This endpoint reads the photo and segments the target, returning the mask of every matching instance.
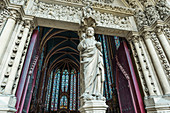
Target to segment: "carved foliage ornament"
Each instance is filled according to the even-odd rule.
[[[159,13],[161,19],[164,20],[170,15],[170,7],[168,7],[168,3],[166,3],[166,0],[159,0],[156,5],[156,8]]]
[[[150,3],[146,3],[145,12],[147,18],[149,23],[150,24],[154,23],[156,20],[160,19],[160,17],[157,10],[156,10],[155,6],[151,5]]]
[[[129,30],[132,29],[131,23],[130,22],[129,17],[125,17],[115,16],[113,14],[109,13],[104,13],[94,10],[90,7],[89,6],[80,8],[78,8],[70,6],[66,6],[53,4],[49,4],[41,2],[37,3],[39,4],[34,3],[33,7],[29,10],[26,12],[29,14],[31,14],[38,17],[45,18],[53,19],[62,21],[66,21],[76,23],[81,23],[83,18],[87,18],[92,17],[90,18],[95,19],[98,24],[98,26],[103,26],[111,28],[116,28]]]
[[[141,9],[136,9],[135,18],[136,16],[135,20],[136,18],[136,22],[137,24],[139,29],[144,26],[149,24],[148,23],[148,22],[146,17],[144,13]]]

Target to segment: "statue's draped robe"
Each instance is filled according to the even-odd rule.
[[[84,82],[84,86],[85,90],[84,93],[88,94],[97,95],[103,95],[103,89],[104,75],[104,71],[103,56],[101,52],[96,46],[97,41],[92,38],[88,38],[86,39],[81,41],[79,45],[78,44],[78,48],[81,52],[81,60],[82,72],[84,79],[83,77],[85,84]]]

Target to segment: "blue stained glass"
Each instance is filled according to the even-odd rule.
[[[51,86],[53,74],[53,72],[51,72],[51,74],[49,78],[48,83],[46,95],[46,100],[45,102],[46,108],[47,111],[49,107],[50,94],[51,92]]]
[[[76,110],[76,74],[74,72],[74,87],[73,100],[73,110]]]
[[[68,101],[70,102],[69,107],[70,110],[76,110],[76,103],[77,103],[76,99],[77,100],[76,98],[77,98],[77,96],[79,96],[79,95],[77,95],[77,93],[79,94],[80,92],[79,90],[80,90],[80,82],[79,82],[79,72],[78,75],[77,74],[75,70],[71,70],[71,73],[70,73],[70,99],[68,100],[67,96],[65,95],[60,98],[60,103],[57,102],[59,101],[59,91],[60,91],[59,87],[60,88],[60,85],[61,85],[61,91],[64,92],[64,93],[68,91],[68,86],[69,86],[69,73],[68,70],[64,70],[61,75],[61,73],[60,70],[57,70],[57,72],[54,74],[54,80],[52,81],[52,78],[53,78],[53,73],[52,72],[48,81],[47,92],[46,93],[47,93],[46,98],[47,101],[46,102],[45,105],[46,105],[46,110],[48,110],[49,109],[49,103],[48,100],[50,100],[50,92],[52,92],[52,97],[51,97],[51,111],[57,111],[58,110],[58,104],[59,104],[59,107],[61,109],[61,108],[65,108],[66,109],[68,108]],[[78,89],[76,89],[77,88],[77,82],[76,79],[77,79],[77,76],[78,76]],[[80,103],[78,99],[78,106],[77,107],[79,107]],[[53,82],[53,87],[52,87],[52,90],[50,90]],[[62,76],[61,80],[60,79],[61,76]],[[61,81],[61,84],[60,84],[60,81]],[[77,92],[77,90],[79,91]]]
[[[72,106],[73,107],[72,103],[73,105],[73,80],[74,82],[73,78],[74,74],[74,70],[71,71],[71,75],[70,88],[70,110],[73,110]]]
[[[65,95],[64,102],[64,106],[67,110],[67,97]]]
[[[80,73],[78,71],[78,98],[80,97]],[[78,109],[79,109],[80,105],[80,99],[78,99]]]
[[[61,85],[62,89],[61,87],[62,91],[63,92],[64,92],[65,82],[65,72],[63,72],[62,79],[62,87]]]
[[[51,110],[54,110],[55,104],[55,100],[56,88],[56,82],[58,74],[56,73],[54,78],[53,87],[52,97],[51,104]]]
[[[60,108],[64,108],[67,109],[67,102],[68,104],[67,97],[66,96],[62,96],[60,100]]]
[[[104,83],[106,92],[106,99],[108,99],[109,98],[108,93],[107,84],[106,80]]]
[[[65,92],[69,91],[68,90],[68,86],[69,78],[68,72],[66,76],[65,88]]]
[[[57,110],[58,102],[59,91],[59,87],[60,83],[59,85],[60,81],[60,70],[58,68],[57,72],[57,76],[58,74],[57,79],[57,83],[56,90],[55,103],[55,109],[54,107],[55,111]]]
[[[63,102],[64,104],[64,96],[62,96],[60,100],[60,108],[63,108],[64,107]]]
[[[104,35],[103,34],[102,40],[103,38],[103,44],[104,52],[105,60],[104,58],[105,62],[106,70],[108,81],[109,85],[108,83],[109,87],[109,90],[110,98],[112,98],[112,92],[111,83],[112,85],[111,80],[111,69],[109,60],[108,55],[109,55],[108,50],[109,52],[107,45]]]
[[[115,36],[114,37],[115,41],[116,49],[118,49],[120,45],[120,42],[119,37]]]

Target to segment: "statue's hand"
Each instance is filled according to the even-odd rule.
[[[101,51],[102,47],[101,48],[101,44],[102,43],[98,42],[95,44],[97,48]]]
[[[101,43],[99,42],[98,41],[95,45],[97,46],[95,47],[101,47]]]

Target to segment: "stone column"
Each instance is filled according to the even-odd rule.
[[[17,14],[17,11],[13,10],[11,10],[12,15],[8,18],[3,30],[1,35],[0,36],[0,63],[1,65],[2,58],[6,49],[7,46],[10,39],[11,35],[13,32],[15,26]]]
[[[143,89],[144,97],[147,97],[148,93],[148,92],[149,91],[145,90],[146,86],[145,83],[146,85],[145,81],[142,70],[141,69],[141,65],[139,61],[138,54],[137,56],[137,51],[134,45],[131,37],[129,37],[128,40],[129,43],[132,51],[132,53],[134,57],[135,62],[137,70],[138,70],[138,75],[140,79],[141,83]]]
[[[165,52],[168,59],[170,62],[170,45],[167,39],[162,30],[162,27],[157,27],[157,33],[156,33],[161,44],[164,50],[164,52]]]
[[[150,38],[151,38],[151,35],[149,31],[146,31],[144,37],[145,42],[150,55],[153,63],[154,67],[156,70],[161,86],[163,90],[164,94],[170,94],[170,85],[168,81],[162,66],[158,56],[156,52],[153,44]]]
[[[162,93],[162,88],[161,90],[160,85],[156,76],[156,72],[155,72],[151,62],[149,58],[150,58],[148,54],[148,52],[146,48],[146,46],[141,36],[139,39],[139,43],[140,47],[138,48],[141,48],[142,53],[140,54],[142,54],[144,59],[143,60],[146,64],[146,69],[147,69],[149,73],[148,74],[150,75],[148,75],[152,88],[153,92],[157,95],[161,95]]]
[[[138,55],[139,61],[141,65],[142,73],[143,71],[145,82],[146,80],[147,88],[149,88],[144,90],[148,90],[149,94],[149,97],[151,95],[153,95],[151,96],[156,95],[153,89],[153,85],[152,84],[149,75],[150,77],[149,73],[150,73],[145,59],[144,56],[144,55],[139,44],[139,36],[133,36],[133,39],[132,39],[136,49]]]
[[[25,21],[25,27],[23,32],[23,36],[21,38],[21,42],[20,42],[17,50],[15,51],[17,51],[14,61],[13,61],[11,70],[8,80],[7,84],[5,88],[4,94],[11,94],[13,86],[15,79],[19,64],[20,64],[20,58],[22,57],[22,53],[24,49],[25,44],[29,33],[30,27],[30,21]]]

